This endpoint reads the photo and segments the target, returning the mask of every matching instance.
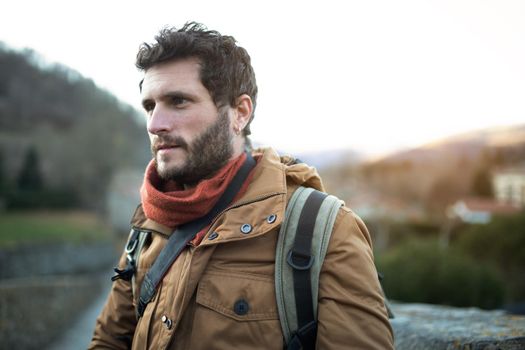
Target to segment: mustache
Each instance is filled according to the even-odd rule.
[[[179,136],[163,135],[165,136],[157,136],[153,141],[151,145],[151,150],[154,155],[159,149],[170,147],[174,147],[176,146],[188,150],[188,144],[185,139]]]

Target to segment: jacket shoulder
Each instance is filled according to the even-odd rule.
[[[322,268],[319,285],[318,332],[317,347],[331,349],[344,348],[346,344],[353,343],[356,348],[393,349],[393,333],[389,320],[374,261],[371,238],[368,229],[360,217],[347,207],[343,205],[339,210],[333,229],[326,256]]]

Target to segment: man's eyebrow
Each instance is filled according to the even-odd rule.
[[[193,94],[177,90],[173,91],[169,91],[160,96],[160,100],[167,100],[175,98],[181,98],[192,101],[196,100],[196,98]],[[149,97],[145,97],[142,101],[142,106],[144,106],[148,103],[152,101],[153,101],[153,99]]]
[[[193,95],[191,93],[185,92],[178,90],[174,90],[176,91],[169,91],[165,93],[160,97],[163,98],[182,97],[188,99],[192,99],[193,97]]]

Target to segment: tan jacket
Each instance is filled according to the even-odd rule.
[[[276,303],[274,279],[274,265],[277,237],[289,195],[300,185],[322,189],[321,180],[314,169],[303,164],[287,166],[273,150],[263,150],[250,186],[244,195],[214,221],[201,244],[184,250],[167,272],[154,298],[148,305],[142,318],[137,321],[135,315],[136,300],[132,300],[132,283],[120,279],[114,283],[106,304],[98,319],[90,349],[127,349],[126,341],[132,341],[132,349],[283,349],[283,339]],[[317,349],[393,349],[393,337],[373,261],[370,236],[363,222],[348,208],[343,207],[338,214],[320,277],[318,312],[318,328]],[[162,249],[172,230],[146,218],[140,209],[134,217],[132,224],[137,228],[151,230],[153,238],[150,245],[144,248],[140,257],[136,282],[139,287],[146,272]],[[234,306],[241,299],[248,303],[248,312],[242,316],[235,313]],[[254,228],[248,235],[241,232],[240,227],[247,223]],[[278,219],[272,223],[266,219],[274,213]],[[120,268],[125,267],[125,254],[120,261]]]

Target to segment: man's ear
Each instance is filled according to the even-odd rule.
[[[234,129],[242,131],[249,122],[253,112],[253,104],[251,99],[249,95],[245,94],[239,96],[236,100],[236,104],[234,108],[235,112],[235,119],[233,123]]]

